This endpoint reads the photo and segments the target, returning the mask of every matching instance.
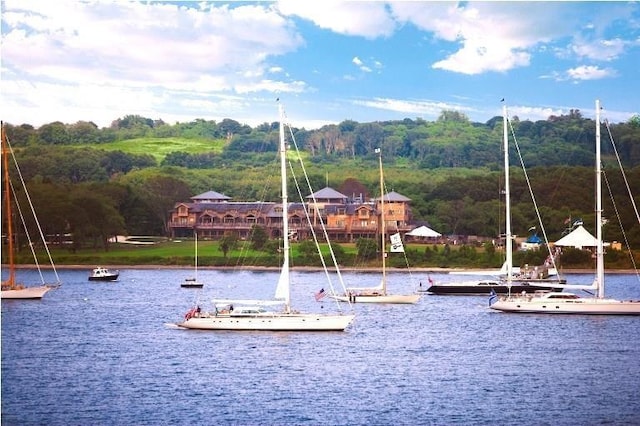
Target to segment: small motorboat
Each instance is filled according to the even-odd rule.
[[[187,278],[181,283],[181,287],[184,288],[202,288],[204,284],[200,281],[199,281],[195,278]]]
[[[112,271],[106,268],[102,267],[98,267],[93,269],[91,274],[88,279],[91,281],[114,281],[118,279],[119,275],[119,271]]]

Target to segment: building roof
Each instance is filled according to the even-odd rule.
[[[348,198],[347,196],[329,187],[326,187],[306,197],[307,199],[326,200],[339,200],[345,203]]]
[[[411,199],[398,193],[394,191],[393,191],[384,195],[384,201],[387,202],[407,202],[411,201]],[[375,201],[379,201],[381,197],[377,197]]]
[[[214,191],[207,191],[207,192],[191,197],[191,200],[198,202],[219,202],[229,200],[232,198]]]

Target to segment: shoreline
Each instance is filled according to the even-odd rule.
[[[387,268],[387,272],[411,272],[434,273],[442,273],[463,272],[469,274],[476,272],[480,273],[488,270],[487,269],[475,268],[452,268],[430,267],[417,267],[415,268]],[[184,265],[115,265],[99,265],[108,269],[118,270],[135,269],[170,269],[191,270],[194,266]],[[262,272],[263,271],[279,271],[280,267],[258,266],[245,266],[241,267],[233,266],[198,266],[198,270],[212,270],[231,271],[238,270]],[[90,271],[98,266],[75,264],[68,265],[55,265],[55,270],[85,270]],[[340,267],[340,272],[380,272],[380,267]],[[292,266],[290,271],[307,272],[322,272],[324,268],[311,266]],[[595,273],[595,269],[574,268],[561,270],[563,274],[584,274]],[[629,274],[638,272],[632,269],[605,269],[605,273],[614,274]],[[15,265],[17,269],[38,269],[37,265],[29,264],[23,264],[19,265]],[[50,270],[54,268],[49,265],[38,267],[43,270]],[[334,272],[336,268],[328,268],[328,270]],[[5,264],[2,264],[3,269],[9,266]]]

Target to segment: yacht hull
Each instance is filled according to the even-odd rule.
[[[431,285],[424,290],[418,290],[420,291],[435,295],[489,295],[493,292],[497,294],[516,294],[524,292],[530,293],[536,291],[562,291],[562,287],[554,287],[552,283],[539,282],[535,284],[513,282],[511,286],[495,281],[486,281],[482,282],[462,283],[440,284]]]
[[[418,302],[420,298],[420,294],[402,295],[364,295],[353,295],[331,296],[333,299],[344,302],[357,303],[367,303],[390,304],[414,304]]]
[[[96,276],[89,276],[88,279],[90,281],[114,281],[118,280],[119,274],[110,274],[112,275]]]
[[[175,325],[186,329],[207,330],[265,331],[344,331],[353,320],[356,315],[349,315],[289,314],[276,313],[272,314],[244,315],[223,314],[195,316]]]
[[[26,287],[21,289],[1,290],[1,299],[40,299],[53,287],[47,286],[38,286],[36,287]]]
[[[579,314],[606,315],[640,315],[640,301],[623,301],[612,299],[579,299],[572,301],[527,300],[522,298],[499,300],[491,304],[491,308],[497,310],[504,312],[530,313]]]

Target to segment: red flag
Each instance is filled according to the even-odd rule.
[[[428,276],[428,281],[430,285],[433,285],[434,283],[430,276]]]

